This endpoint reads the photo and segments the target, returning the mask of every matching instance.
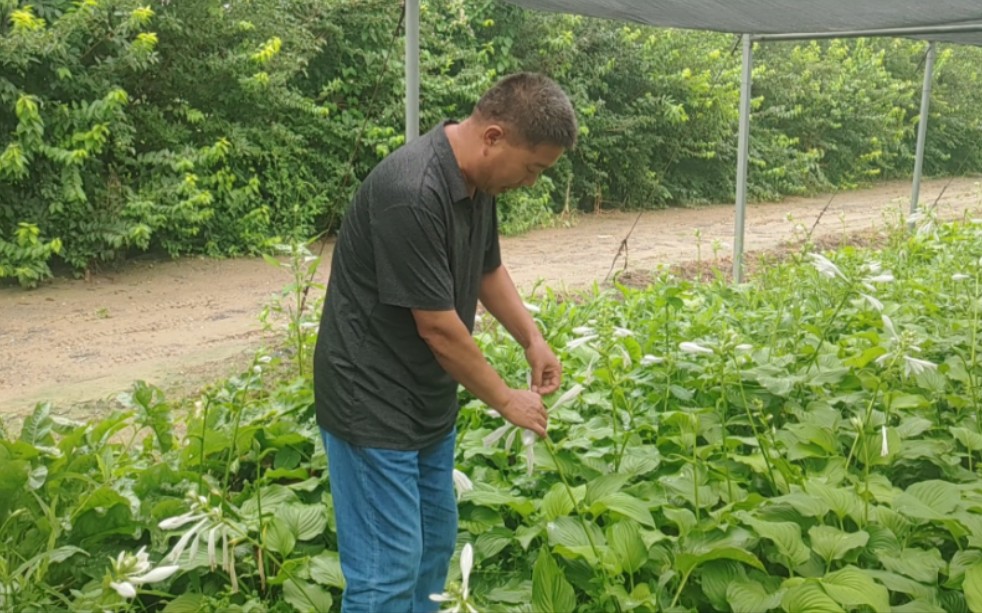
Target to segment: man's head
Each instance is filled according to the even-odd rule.
[[[480,141],[480,153],[472,179],[481,190],[494,195],[523,186],[532,186],[543,171],[552,166],[565,150],[575,146],[578,129],[575,113],[567,96],[556,83],[544,75],[532,73],[518,73],[502,79],[482,96],[469,119],[477,130]]]

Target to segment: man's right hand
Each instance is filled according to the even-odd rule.
[[[515,389],[510,389],[506,402],[497,411],[511,423],[519,427],[533,431],[540,437],[545,438],[548,416],[540,395],[531,391]]]

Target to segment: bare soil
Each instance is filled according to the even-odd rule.
[[[264,332],[258,314],[290,280],[288,272],[271,266],[259,258],[219,260],[194,258],[175,261],[132,260],[116,271],[102,271],[85,280],[59,278],[31,291],[9,286],[0,288],[0,416],[18,421],[39,402],[51,402],[57,411],[85,419],[105,410],[105,401],[141,378],[174,394],[188,394],[213,381],[241,371],[260,347],[275,344],[275,334]],[[579,215],[572,224],[502,239],[503,258],[520,290],[545,286],[571,290],[606,280],[612,269],[641,276],[664,267],[714,262],[727,267],[732,255],[734,208],[732,204],[686,209],[670,209],[642,213],[619,212]],[[752,205],[747,209],[745,251],[773,250],[803,238],[814,227],[811,239],[829,241],[874,233],[898,222],[909,201],[909,183],[893,182],[862,190]],[[926,181],[922,186],[921,206],[935,206],[940,218],[977,217],[982,206],[982,186],[977,178]],[[332,244],[327,242],[317,280],[326,281]]]

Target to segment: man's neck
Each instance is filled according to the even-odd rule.
[[[468,156],[469,150],[466,143],[472,136],[470,133],[473,127],[466,118],[462,123],[449,124],[444,127],[445,132],[470,196],[473,200],[477,190],[476,183],[472,180],[469,170],[472,159]]]

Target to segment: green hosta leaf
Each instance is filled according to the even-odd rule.
[[[789,580],[784,583],[789,586],[781,601],[782,608],[788,613],[844,613],[844,609],[814,580],[803,581],[799,580]]]
[[[624,492],[616,492],[606,495],[598,500],[591,506],[590,511],[594,516],[599,515],[605,510],[615,512],[652,528],[656,527],[649,509],[646,503]]]
[[[732,582],[727,588],[727,600],[733,613],[762,613],[778,608],[781,604],[785,589],[783,588],[776,592],[769,590],[763,585],[755,581],[744,579]]]
[[[757,520],[744,513],[741,518],[756,531],[758,535],[773,542],[782,556],[788,561],[792,568],[803,564],[810,559],[810,549],[803,543],[800,525],[790,522],[769,522]]]
[[[805,489],[810,493],[825,502],[834,513],[841,519],[847,516],[856,517],[861,506],[859,499],[853,491],[842,488],[833,487],[821,482],[813,480],[806,481]]]
[[[982,563],[977,563],[966,569],[962,586],[969,609],[974,613],[982,612]]]
[[[931,584],[936,584],[938,579],[938,573],[947,566],[937,549],[926,550],[915,548],[905,548],[896,556],[884,556],[880,558],[881,564],[887,569],[907,576],[922,583]]]
[[[284,583],[283,590],[284,600],[292,606],[297,611],[303,613],[320,613],[330,610],[333,604],[333,599],[330,593],[319,585],[300,580],[290,579]]]
[[[273,517],[266,525],[266,531],[264,543],[269,549],[285,556],[289,555],[293,550],[296,543],[296,536],[287,521],[280,517]]]
[[[309,569],[310,579],[320,584],[341,589],[345,587],[345,582],[342,572],[338,553],[333,551],[326,551],[326,550],[309,559]]]
[[[581,518],[567,517],[562,517],[546,525],[550,544],[556,548],[557,552],[568,558],[582,557],[592,564],[599,563],[593,549],[594,544],[599,550],[607,546],[600,528],[592,522],[584,522]],[[590,537],[586,536],[588,529]]]
[[[830,511],[829,505],[817,496],[800,491],[779,497],[771,499],[771,502],[777,504],[786,504],[790,506],[801,515],[805,517],[822,517]]]
[[[263,512],[265,516],[276,515],[279,511],[279,506],[285,504],[299,501],[296,493],[287,487],[278,484],[274,484],[260,489],[261,495],[253,495],[246,500],[242,505],[240,509],[241,514],[245,517],[252,518],[258,518],[260,499]]]
[[[172,600],[163,608],[162,613],[197,613],[204,609],[205,595],[198,593],[192,593],[188,592],[180,595]]]
[[[837,453],[839,444],[831,430],[815,424],[805,423],[803,424],[793,424],[787,427],[787,430],[792,433],[800,442],[812,444],[817,446],[828,455],[829,454]]]
[[[586,496],[585,501],[589,506],[612,494],[620,493],[623,488],[628,481],[628,476],[621,474],[609,474],[597,478],[589,482],[586,486]]]
[[[862,531],[848,533],[831,526],[814,526],[808,530],[812,549],[826,561],[841,559],[850,550],[865,546],[869,540],[869,533]]]
[[[633,445],[625,449],[620,468],[621,473],[633,478],[648,474],[656,470],[660,465],[660,455],[656,446],[650,445]]]
[[[529,580],[513,576],[506,581],[502,578],[496,578],[495,586],[484,595],[486,600],[495,603],[505,603],[511,605],[526,604],[532,601],[532,582]],[[509,610],[514,607],[501,607],[501,610]]]
[[[971,451],[977,451],[982,450],[982,435],[975,431],[962,427],[952,427],[950,430],[953,436],[965,447]]]
[[[950,588],[958,588],[962,583],[967,569],[979,563],[982,563],[982,551],[973,549],[956,552],[952,557],[949,563],[947,571],[947,580],[944,585]]]
[[[288,505],[281,509],[277,516],[282,519],[290,529],[297,540],[304,541],[323,536],[327,526],[326,507],[322,504],[316,503],[314,504],[294,504]]]
[[[574,509],[574,504],[570,497],[569,491],[563,483],[555,483],[543,497],[542,502],[542,511],[547,521],[552,521],[559,517],[570,515]],[[586,489],[581,487],[582,490]]]
[[[727,560],[719,560],[706,563],[700,569],[698,575],[699,584],[705,597],[710,601],[714,610],[723,611],[727,610],[727,589],[734,581],[744,579],[746,574],[743,569],[738,563]]]
[[[875,508],[877,521],[879,524],[887,529],[894,535],[896,539],[905,539],[914,525],[904,516],[891,508],[884,506],[880,506]]]
[[[960,493],[956,486],[948,482],[939,480],[929,480],[911,485],[906,491],[895,498],[892,506],[897,511],[909,517],[924,520],[944,521],[954,511],[961,499]]]
[[[890,608],[891,613],[951,613],[932,600],[922,599],[916,599],[902,605],[897,605]]]
[[[624,571],[632,574],[640,570],[648,559],[648,553],[641,537],[638,524],[629,520],[614,523],[608,530],[608,540],[610,547]]]
[[[896,429],[898,434],[904,439],[914,438],[920,435],[934,427],[934,423],[931,421],[919,416],[911,416],[903,418]]]
[[[936,587],[926,585],[894,572],[868,569],[865,572],[892,592],[900,593],[909,595],[916,599],[935,600],[937,593]]]
[[[676,524],[679,530],[679,534],[683,537],[689,534],[692,529],[696,526],[697,522],[694,514],[686,508],[678,508],[664,507],[662,512],[668,520]]]
[[[47,403],[38,403],[31,415],[24,420],[21,431],[20,440],[35,446],[42,446],[46,447],[54,445],[54,439],[52,435],[53,422],[50,416],[50,405]]]
[[[514,536],[524,550],[528,550],[531,542],[543,532],[541,525],[530,526],[522,525],[515,530]]]
[[[501,526],[504,521],[500,512],[494,509],[487,507],[480,506],[478,507],[472,507],[461,511],[459,521],[460,527],[474,534],[480,534],[496,527]]]
[[[474,543],[474,547],[479,559],[487,559],[496,555],[513,542],[514,538],[514,534],[511,530],[502,527],[498,527],[478,536]]]
[[[713,560],[728,559],[744,563],[760,570],[765,570],[759,559],[751,553],[743,549],[732,547],[720,547],[699,555],[688,553],[680,553],[676,555],[675,562],[675,569],[684,574],[690,572],[695,568],[700,565]]]
[[[884,526],[870,523],[867,527],[869,538],[867,545],[868,550],[878,555],[899,555],[901,548],[898,538],[891,530]]]
[[[566,579],[558,565],[546,548],[541,548],[533,569],[532,604],[533,610],[548,613],[563,611],[574,611],[576,603],[575,592],[570,584]]]
[[[875,611],[887,611],[890,607],[888,590],[883,586],[878,584],[864,571],[852,566],[847,566],[841,570],[828,574],[821,579],[822,585],[826,592],[839,603],[850,609],[858,606],[867,605]]]

